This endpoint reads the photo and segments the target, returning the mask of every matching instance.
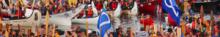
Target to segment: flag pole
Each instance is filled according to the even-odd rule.
[[[53,24],[52,29],[52,37],[56,36],[55,35],[55,29],[56,31],[55,26],[55,24]]]
[[[86,19],[86,37],[90,37],[88,35],[88,19]]]
[[[46,27],[45,25],[46,31],[45,30],[47,36],[48,31],[49,19],[49,12],[47,10],[46,15],[45,23]],[[46,35],[45,37],[47,37]]]

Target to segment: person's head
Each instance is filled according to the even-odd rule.
[[[120,27],[118,28],[119,32],[122,32],[123,28],[122,30],[122,27]]]
[[[118,27],[120,28],[116,29],[116,30],[118,34],[122,34],[123,30],[122,32],[122,28]]]
[[[171,33],[173,32],[173,29],[172,28],[168,28],[168,32]]]
[[[3,35],[3,31],[1,29],[0,31],[0,35]]]
[[[98,37],[97,33],[95,32],[97,31],[93,31],[88,35],[91,37]]]
[[[6,29],[9,30],[11,29],[12,24],[6,24]]]
[[[45,25],[41,25],[41,29],[45,29]]]
[[[35,34],[31,33],[30,36],[31,37],[35,37]]]
[[[86,34],[86,32],[84,31],[78,31],[80,32],[76,32],[80,37],[84,37]]]
[[[12,33],[12,35],[16,35],[16,31],[13,30]]]
[[[33,32],[32,31],[31,29],[28,29],[27,33],[28,31],[28,35],[29,35]]]
[[[90,3],[88,6],[88,10],[92,10],[92,5]]]
[[[200,15],[203,15],[204,11],[204,10],[203,6],[200,6]]]
[[[44,33],[45,29],[46,29],[45,26],[46,25],[41,25],[41,29],[40,27],[39,31]]]
[[[57,29],[58,27],[56,24],[54,28]]]
[[[127,32],[131,32],[132,28],[131,30],[131,27],[128,27],[127,30]]]
[[[109,35],[109,37],[114,37],[113,34],[113,32],[110,32]]]
[[[22,36],[23,34],[21,30],[18,32],[18,36]]]

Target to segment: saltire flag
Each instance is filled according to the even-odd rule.
[[[108,29],[109,30],[111,27],[110,18],[109,17],[107,13],[106,14],[106,9],[104,9],[106,8],[102,9],[102,12],[100,16],[99,16],[97,28],[99,29],[99,34],[100,32],[101,37],[105,37],[104,36]]]
[[[168,12],[168,20],[169,24],[175,26],[179,26],[180,24],[180,17],[181,15],[180,14],[181,12],[178,6],[177,5],[175,0],[163,0],[162,3],[162,7],[164,11]]]

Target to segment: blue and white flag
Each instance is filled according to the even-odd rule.
[[[106,9],[103,9],[101,15],[99,16],[97,28],[99,29],[99,34],[100,32],[101,37],[104,37],[105,33],[111,28],[111,24],[110,19],[107,13],[106,14]]]
[[[176,3],[176,0],[163,0],[162,3],[162,7],[164,11],[168,12],[168,18],[170,18],[173,24],[174,22],[176,26],[177,24],[177,26],[180,25],[180,20],[181,12],[179,8]],[[170,21],[169,20],[169,22],[170,22]]]

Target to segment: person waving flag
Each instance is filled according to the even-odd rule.
[[[179,26],[180,24],[180,14],[181,12],[178,6],[177,5],[175,0],[163,0],[162,3],[162,7],[164,11],[168,12],[168,18],[169,24],[175,26]]]
[[[180,23],[181,11],[180,10],[176,3],[176,0],[163,0],[162,3],[162,7],[164,11],[168,12],[168,21],[169,25],[176,26],[178,27],[176,27],[177,29],[177,37],[185,37],[181,35],[183,35],[181,32],[180,27],[179,29]]]
[[[105,34],[111,27],[110,19],[107,13],[106,14],[106,9],[104,9],[106,8],[102,9],[102,12],[100,16],[99,16],[97,28],[99,29],[99,32],[101,37],[106,37],[104,36]]]

